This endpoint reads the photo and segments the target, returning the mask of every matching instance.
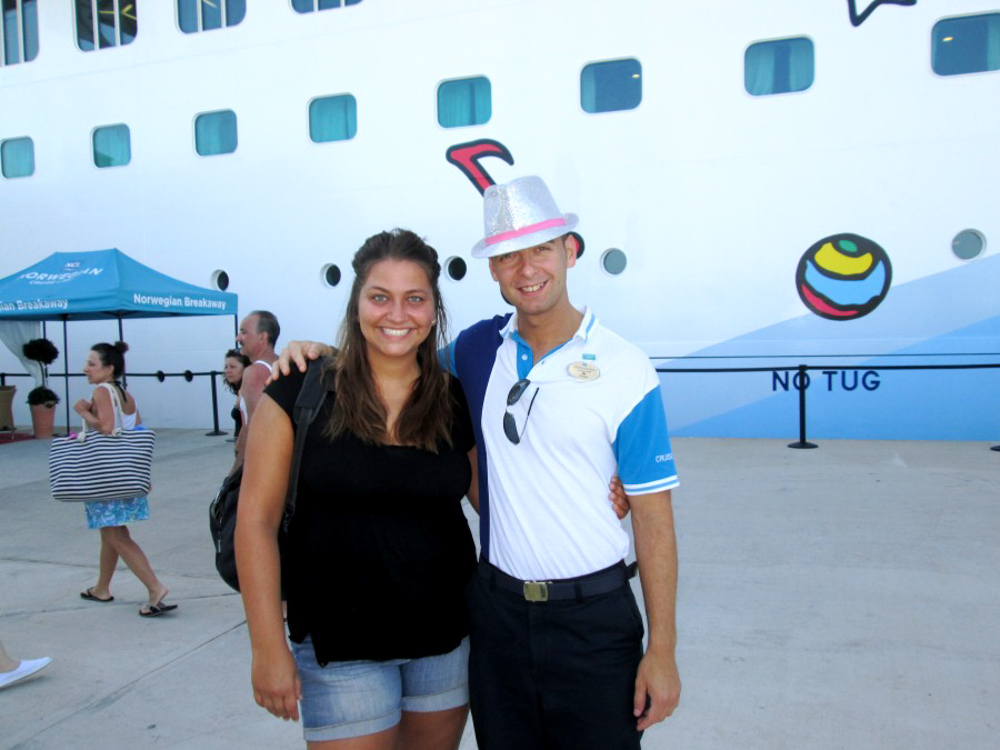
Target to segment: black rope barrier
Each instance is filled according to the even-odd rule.
[[[208,436],[217,436],[229,434],[228,432],[220,430],[218,414],[218,396],[216,379],[223,372],[214,370],[199,372],[187,371],[170,373],[159,370],[152,373],[141,373],[129,372],[128,377],[133,378],[153,378],[162,383],[169,378],[182,378],[188,382],[193,382],[195,378],[208,376],[210,379],[213,422],[213,430],[204,434]],[[25,373],[12,373],[0,372],[0,385],[6,385],[6,378],[24,378],[35,379],[32,375]],[[49,373],[49,379],[58,378],[70,379],[68,378],[86,377],[83,373]],[[67,420],[67,431],[72,430]]]
[[[879,370],[963,370],[1000,368],[1000,363],[936,364],[902,365],[809,365],[800,363],[794,366],[722,367],[702,368],[654,366],[657,372],[667,374],[690,374],[776,372],[795,372],[798,379],[792,378],[792,384],[798,391],[799,413],[799,439],[787,446],[796,449],[809,449],[819,447],[814,443],[807,441],[806,396],[809,370]],[[181,377],[192,383],[195,377],[210,377],[213,423],[213,430],[206,436],[216,436],[229,434],[219,429],[218,408],[218,396],[216,378],[224,373],[215,370],[200,372],[186,371],[170,373],[159,370],[153,373],[128,373],[133,378],[153,377],[162,383],[168,378]],[[1000,356],[991,352],[981,352],[973,354],[936,354],[916,355],[894,354],[872,355],[811,355],[804,357],[797,355],[767,355],[768,359],[806,358],[810,359],[911,357],[916,356]],[[686,360],[709,359],[735,360],[744,359],[761,359],[763,355],[711,356],[695,356],[677,357],[650,356],[651,360]],[[7,378],[34,378],[30,374],[0,372],[0,385],[6,385]],[[86,377],[81,373],[67,373],[49,373],[50,378]],[[995,445],[990,450],[1000,452],[1000,445]]]
[[[798,382],[793,379],[792,385],[798,390],[799,414],[799,440],[787,445],[791,449],[811,449],[819,446],[806,440],[806,393],[809,370],[863,370],[867,371],[904,370],[948,370],[971,369],[993,369],[1000,368],[1000,363],[972,363],[968,364],[948,364],[894,365],[874,366],[870,364],[864,365],[831,365],[813,366],[802,364],[792,367],[748,367],[726,368],[672,368],[661,366],[654,367],[658,373],[725,373],[748,372],[797,372]],[[853,358],[872,355],[818,355],[818,357],[849,356]],[[723,359],[745,359],[749,356],[741,357],[703,357]],[[1000,356],[994,353],[980,353],[980,356]],[[1000,445],[991,446],[991,450],[1000,452]],[[787,354],[773,359],[788,358]],[[651,357],[651,359],[665,359],[662,357]],[[926,355],[930,356],[945,356],[943,355]],[[682,358],[695,359],[700,357]]]

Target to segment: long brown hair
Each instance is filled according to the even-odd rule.
[[[366,443],[383,444],[393,438],[401,444],[415,446],[436,452],[440,440],[450,444],[452,408],[448,374],[441,366],[437,350],[447,342],[446,315],[438,284],[441,269],[436,251],[413,232],[401,228],[369,237],[355,255],[352,264],[355,276],[338,339],[338,350],[326,367],[324,379],[333,377],[337,400],[324,434],[332,438],[349,431]],[[365,340],[360,326],[359,303],[361,292],[373,265],[385,260],[412,261],[425,271],[434,298],[435,322],[431,332],[418,348],[417,361],[420,372],[412,391],[398,418],[394,437],[387,434],[387,415],[371,372]]]

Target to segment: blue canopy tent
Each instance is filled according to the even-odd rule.
[[[177,280],[136,261],[116,248],[98,251],[58,252],[23,270],[0,280],[0,320],[29,321],[63,321],[63,352],[67,350],[67,321],[72,320],[96,320],[117,318],[119,327],[119,339],[122,339],[122,319],[181,316],[230,315],[237,316],[237,294],[199,287]],[[70,419],[68,358],[64,356],[67,427]]]

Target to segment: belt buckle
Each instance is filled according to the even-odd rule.
[[[548,600],[548,591],[546,582],[536,581],[525,581],[523,584],[523,594],[526,601],[533,602],[544,602]]]

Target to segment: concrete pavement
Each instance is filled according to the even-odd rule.
[[[1000,728],[1000,648],[995,630],[1000,619],[1000,455],[984,443],[820,441],[819,450],[790,450],[777,440],[676,439],[674,447],[683,486],[674,495],[682,566],[678,608],[683,699],[675,716],[646,734],[644,748],[698,750],[810,748],[993,748]],[[254,704],[249,687],[249,645],[240,599],[215,575],[206,509],[231,459],[232,444],[198,430],[160,430],[158,436],[150,519],[131,528],[179,609],[158,619],[137,616],[145,590],[124,566],[114,577],[115,603],[96,605],[77,596],[96,579],[98,535],[87,529],[81,506],[54,502],[47,492],[47,440],[0,444],[0,639],[14,658],[54,657],[53,663],[36,677],[0,692],[0,748],[302,748],[300,727],[276,720]],[[462,748],[475,748],[469,727]]]

